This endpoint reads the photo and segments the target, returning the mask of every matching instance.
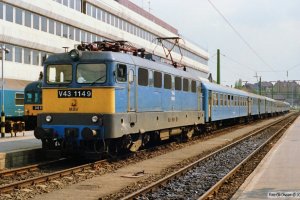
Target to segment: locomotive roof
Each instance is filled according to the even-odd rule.
[[[164,72],[176,75],[194,79],[200,81],[200,74],[194,73],[189,72],[189,67],[186,72],[181,68],[174,68],[172,65],[164,63],[154,61],[129,54],[117,52],[107,51],[81,51],[82,54],[79,61],[81,63],[105,61],[112,61],[139,66]],[[69,53],[62,53],[50,55],[44,63],[45,65],[52,64],[65,64],[74,62],[69,55]]]
[[[34,81],[32,82],[27,85],[26,86],[24,90],[26,91],[30,90],[34,90],[41,89],[41,86],[42,82],[40,81]]]

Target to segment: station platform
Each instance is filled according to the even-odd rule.
[[[40,157],[42,144],[41,141],[36,139],[33,134],[33,131],[25,131],[24,135],[23,137],[23,133],[17,133],[17,137],[11,137],[11,133],[6,133],[6,134],[4,138],[0,138],[0,170],[2,169],[22,166],[25,164],[36,161],[36,158]]]
[[[245,200],[252,199],[300,199],[300,172],[299,168],[300,164],[300,116],[294,122],[288,129],[282,137],[265,157],[257,167],[247,179],[232,198],[233,199]]]

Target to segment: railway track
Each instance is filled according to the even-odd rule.
[[[76,173],[83,172],[87,170],[92,170],[100,167],[103,163],[108,162],[105,160],[102,160],[98,161],[73,167],[67,167],[67,169],[59,170],[54,172],[46,173],[42,173],[42,175],[40,175],[33,177],[27,176],[30,178],[25,178],[25,180],[17,181],[7,184],[2,184],[0,187],[0,194],[12,192],[15,189],[20,189],[25,188],[32,185],[44,183],[48,181],[54,180],[58,178],[60,178],[71,175]],[[29,166],[11,170],[4,171],[0,173],[1,178],[2,177],[8,177],[35,171],[40,170],[40,167],[43,167],[58,163],[67,160],[65,159],[60,159],[60,160],[39,164]]]
[[[225,182],[246,162],[255,155],[278,134],[284,130],[286,126],[296,119],[295,114],[279,121],[275,122],[260,129],[216,151],[165,177],[123,198],[123,200],[132,199],[157,199],[161,198],[168,199],[212,199],[212,197]]]
[[[101,161],[87,164],[63,170],[57,171],[57,169],[55,173],[48,173],[43,175],[30,178],[20,181],[16,182],[16,180],[12,183],[1,186],[0,184],[0,194],[8,194],[12,193],[12,196],[26,195],[23,190],[28,187],[32,191],[31,196],[35,194],[40,193],[37,188],[41,185],[44,187],[47,187],[44,192],[54,191],[53,190],[56,186],[52,187],[52,182],[58,183],[59,182],[63,182],[63,185],[67,185],[90,178],[96,175],[102,175],[105,173],[113,171],[123,166],[153,157],[174,150],[174,147],[178,149],[183,148],[181,147],[190,143],[200,142],[207,139],[212,137],[216,137],[221,134],[227,131],[233,130],[237,128],[247,126],[247,124],[244,125],[236,125],[232,127],[228,127],[217,130],[210,133],[206,133],[205,136],[200,136],[195,138],[191,141],[186,143],[178,144],[174,144],[159,146],[152,149],[154,150],[148,149],[144,151],[137,152],[134,156],[128,156],[129,159],[118,159],[122,162],[118,162],[108,163],[107,161]],[[27,173],[38,171],[41,168],[38,166],[32,166],[32,168],[26,167],[18,169],[20,170],[8,171],[3,171],[3,174],[0,173],[0,177],[7,177]],[[250,123],[254,125],[256,121]],[[26,190],[25,193],[29,194]],[[88,171],[94,171],[90,173]],[[78,175],[81,176],[78,179]],[[48,189],[48,185],[50,188]],[[103,163],[107,162],[106,164]]]

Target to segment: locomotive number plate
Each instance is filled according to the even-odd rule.
[[[58,98],[92,98],[92,90],[58,90]]]

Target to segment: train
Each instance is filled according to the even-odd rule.
[[[37,114],[41,112],[43,108],[42,103],[42,81],[34,81],[30,83],[25,86],[24,91],[24,113],[25,129],[28,130],[33,130],[36,128],[37,120]]]
[[[0,91],[1,94],[0,103],[2,106],[2,100],[5,99],[4,100],[3,104],[4,108],[5,117],[7,121],[23,121],[24,107],[24,87],[29,83],[31,83],[29,81],[19,80],[6,78],[5,80],[4,78],[4,85],[3,92],[4,94],[2,94],[2,91]],[[3,99],[2,96],[2,95],[4,95]]]
[[[123,42],[107,42],[103,41],[89,44],[82,44],[69,52],[50,55],[44,63],[44,78],[42,84],[43,111],[37,117],[37,127],[34,132],[35,137],[41,140],[45,151],[57,151],[64,155],[81,155],[87,157],[100,157],[104,154],[111,155],[126,151],[134,152],[150,144],[171,139],[178,139],[185,140],[208,129],[213,129],[226,123],[231,123],[235,121],[243,121],[286,113],[290,108],[289,104],[254,94],[208,82],[201,78],[201,74],[186,68],[180,68],[177,64],[171,65],[152,59],[152,54],[146,54],[144,50],[131,47]]]

